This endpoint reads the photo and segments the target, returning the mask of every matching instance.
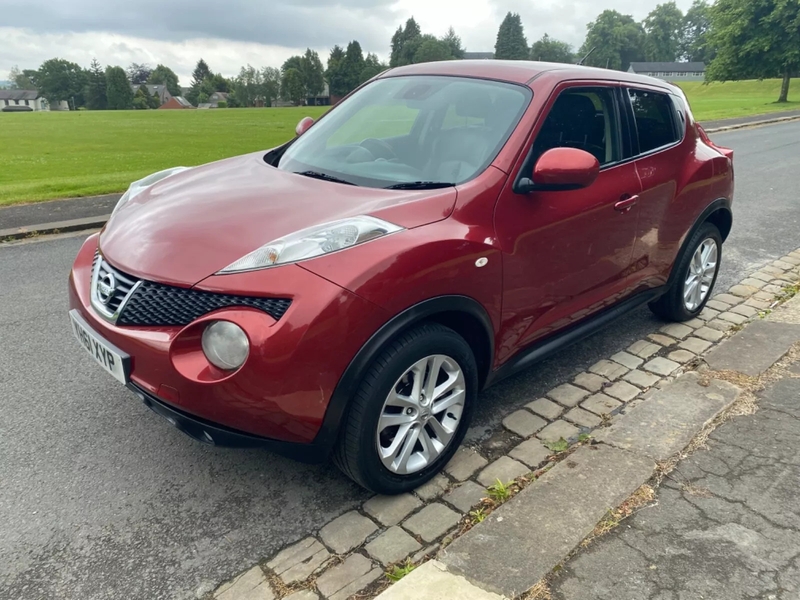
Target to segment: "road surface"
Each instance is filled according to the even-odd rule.
[[[206,448],[167,426],[85,356],[73,338],[66,319],[66,273],[83,238],[71,236],[0,248],[0,560],[0,599],[50,598],[151,600],[193,598],[287,544],[307,536],[335,516],[360,503],[367,495],[330,466],[307,467],[265,452]],[[769,261],[800,247],[800,122],[715,135],[716,142],[735,148],[737,181],[734,230],[725,246],[719,289],[724,289]],[[645,307],[580,344],[482,394],[482,406],[468,439],[481,439],[510,411],[657,328],[657,323]]]

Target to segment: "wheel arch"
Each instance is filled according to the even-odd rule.
[[[494,358],[494,332],[491,320],[485,308],[478,302],[470,297],[458,295],[448,295],[429,299],[409,307],[386,322],[362,347],[352,360],[340,379],[330,399],[322,425],[313,443],[323,452],[329,453],[337,438],[351,398],[364,375],[375,357],[397,336],[410,328],[425,322],[435,322],[453,329],[465,339],[472,349],[479,369],[479,387],[483,387],[488,377]]]
[[[689,242],[695,233],[701,226],[707,222],[714,224],[719,230],[724,243],[732,228],[733,218],[730,199],[725,198],[719,198],[710,204],[700,215],[686,234],[684,238],[672,268],[668,282],[664,289],[669,289],[674,282],[677,275],[675,267],[679,262],[684,253]]]

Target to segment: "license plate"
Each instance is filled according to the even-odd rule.
[[[73,332],[80,343],[101,367],[123,384],[128,383],[130,356],[123,352],[98,334],[89,326],[76,310],[71,310],[69,314]]]

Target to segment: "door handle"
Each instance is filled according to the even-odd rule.
[[[630,196],[626,194],[627,195],[623,195],[619,202],[614,205],[614,209],[620,212],[626,213],[632,209],[636,205],[639,200],[639,196],[637,195]]]

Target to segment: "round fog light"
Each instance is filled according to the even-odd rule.
[[[226,370],[238,369],[245,361],[249,352],[249,341],[243,330],[237,325],[228,321],[213,321],[204,331],[202,335],[202,348],[206,357],[212,364],[221,369]]]

